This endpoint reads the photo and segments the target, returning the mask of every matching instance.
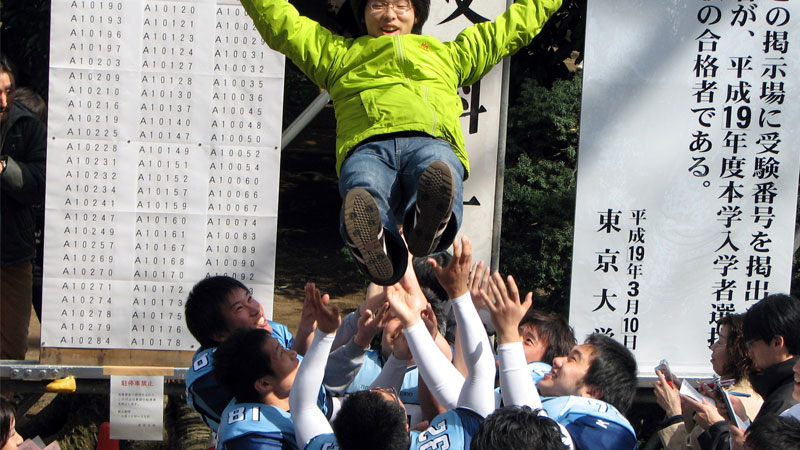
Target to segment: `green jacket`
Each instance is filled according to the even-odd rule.
[[[375,37],[363,36],[354,39],[335,35],[311,19],[301,16],[294,7],[285,0],[240,0],[263,38],[271,48],[286,55],[318,86],[327,90],[332,98],[337,121],[337,174],[350,150],[362,141],[376,135],[402,131],[420,131],[449,142],[469,174],[469,165],[459,118],[464,109],[456,88],[474,84],[505,57],[527,45],[561,4],[561,0],[520,0],[495,20],[474,25],[462,31],[453,41],[442,42],[433,37],[413,34]]]

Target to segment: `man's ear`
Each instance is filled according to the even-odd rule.
[[[231,333],[227,331],[217,331],[219,332],[214,332],[211,336],[212,339],[219,344],[223,342],[229,337]]]
[[[603,400],[603,392],[602,388],[596,386],[588,385],[584,385],[585,391],[585,396],[596,399]]]
[[[273,391],[273,387],[269,381],[267,376],[263,377],[259,378],[254,381],[254,389],[260,394],[258,395],[262,397],[269,393]]]

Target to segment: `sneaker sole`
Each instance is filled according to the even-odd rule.
[[[350,241],[356,248],[364,260],[367,272],[375,281],[391,279],[393,273],[392,263],[384,250],[381,242],[378,238],[382,230],[382,223],[378,206],[369,192],[362,188],[354,188],[347,193],[344,202],[344,215],[343,219],[345,230]]]
[[[452,171],[444,161],[434,161],[422,172],[417,188],[417,206],[419,210],[418,221],[411,232],[406,237],[409,250],[413,255],[421,257],[426,256],[433,252],[437,243],[436,234],[443,221],[451,214],[453,205],[455,188]]]

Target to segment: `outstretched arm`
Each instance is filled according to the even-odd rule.
[[[359,317],[357,326],[358,330],[348,343],[330,353],[324,379],[325,386],[338,394],[342,393],[353,381],[361,369],[364,361],[364,356],[369,347],[370,343],[380,328],[384,326],[389,315],[388,310],[389,306],[387,302],[374,313],[368,309]]]
[[[412,354],[417,363],[420,373],[438,402],[448,409],[456,408],[459,394],[464,378],[436,346],[430,333],[420,316],[421,308],[425,308],[425,298],[419,287],[412,265],[409,264],[406,274],[401,282],[385,288],[388,300],[394,313],[401,321],[404,327],[404,334]]]
[[[457,325],[457,331],[464,359],[468,369],[468,374],[459,396],[458,406],[466,407],[485,417],[494,410],[493,388],[495,373],[494,358],[489,340],[471,297],[467,284],[470,272],[472,249],[470,241],[466,237],[462,237],[462,246],[455,241],[453,247],[453,257],[447,267],[440,267],[434,260],[428,259],[439,282],[446,290],[453,304]]]
[[[317,398],[321,384],[329,352],[335,336],[336,331],[341,321],[338,308],[329,304],[330,297],[326,294],[322,296],[313,295],[311,299],[311,310],[318,324],[312,343],[304,359],[299,368],[289,397],[291,413],[295,428],[296,441],[301,449],[308,441],[318,435],[332,432],[331,426],[323,413],[317,406]]]
[[[533,302],[531,292],[521,302],[518,288],[513,278],[509,276],[507,286],[498,272],[489,278],[489,286],[495,301],[485,299],[485,304],[490,312],[492,321],[497,332],[499,361],[500,361],[500,381],[502,397],[505,405],[526,405],[534,409],[541,408],[542,404],[538,392],[528,369],[521,338],[518,331],[519,323]]]
[[[312,312],[309,299],[314,295],[321,295],[314,283],[308,282],[305,286],[305,296],[303,306],[301,313],[301,319],[294,337],[292,345],[292,349],[302,356],[304,356],[313,338],[313,334],[316,329],[316,320]]]
[[[289,57],[317,86],[328,89],[330,69],[340,53],[346,50],[347,43],[344,37],[335,35],[315,21],[299,14],[295,7],[286,0],[241,0],[242,5],[252,19],[261,36],[269,47]]]

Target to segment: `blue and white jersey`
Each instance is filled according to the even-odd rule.
[[[536,361],[528,363],[528,367],[530,371],[533,380],[536,385],[537,383],[544,378],[544,376],[550,373],[552,369],[552,366],[546,363],[539,361]]]
[[[483,420],[481,416],[469,410],[458,408],[438,415],[430,422],[430,426],[424,432],[413,431],[409,433],[411,440],[409,450],[469,449],[472,437],[477,431]]]
[[[223,420],[220,425],[217,440],[217,450],[232,450],[297,449],[294,426],[289,413],[273,406],[260,403],[239,403],[234,399],[227,405],[222,414]]]
[[[398,395],[399,399],[405,404],[409,424],[412,426],[422,420],[422,413],[419,405],[418,390],[418,380],[419,374],[417,365],[407,367],[401,389]],[[345,393],[349,394],[369,389],[372,383],[379,375],[385,362],[379,351],[375,350],[366,350],[362,365],[351,384],[345,389]]]
[[[410,441],[409,450],[431,450],[452,449],[456,450],[469,449],[472,437],[476,432],[483,420],[480,416],[466,409],[453,409],[438,415],[431,421],[431,425],[424,432],[414,431],[410,432]],[[338,445],[334,434],[330,433],[316,436],[305,446],[303,450],[338,450]]]
[[[214,432],[218,431],[221,413],[234,396],[216,383],[213,373],[213,354],[217,347],[207,349],[200,348],[194,355],[191,366],[186,376],[186,396],[188,405],[200,414],[203,420]]]
[[[186,395],[188,405],[200,414],[205,423],[215,432],[218,430],[221,414],[224,409],[232,399],[233,395],[217,384],[212,371],[213,367],[213,354],[216,350],[216,346],[211,348],[201,348],[196,351],[193,357],[191,366],[186,376]],[[291,349],[294,339],[292,334],[285,325],[276,322],[268,321],[273,330],[272,334],[284,348]]]
[[[574,396],[562,396],[558,397],[543,398],[543,408],[549,417],[562,425],[568,430],[577,450],[634,450],[638,448],[636,434],[628,420],[613,406],[601,400],[586,397]]]
[[[294,341],[294,337],[288,328],[283,324],[271,321],[268,321],[269,325],[271,326],[272,330],[271,336],[277,339],[282,346],[287,349],[291,349]]]

